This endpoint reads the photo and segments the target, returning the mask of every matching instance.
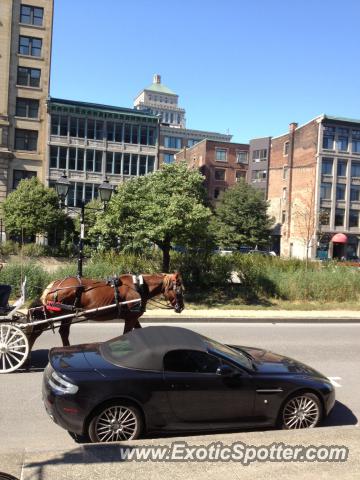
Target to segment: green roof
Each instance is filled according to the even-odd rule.
[[[164,85],[160,83],[153,83],[148,87],[144,89],[164,94],[177,95],[173,91]]]

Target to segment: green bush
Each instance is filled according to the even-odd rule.
[[[10,240],[0,243],[0,252],[2,256],[15,255],[19,253],[19,244],[11,240]]]
[[[29,244],[24,244],[21,248],[21,252],[23,256],[32,257],[38,257],[47,256],[49,253],[49,247],[48,247],[44,245],[33,243],[27,243]]]
[[[6,265],[0,272],[0,283],[9,284],[12,288],[12,297],[15,298],[20,296],[20,292],[21,284],[26,275],[27,278],[26,293],[28,299],[33,299],[39,296],[47,285],[51,282],[51,275],[45,271],[40,266],[33,263],[28,263],[23,266],[17,263]]]

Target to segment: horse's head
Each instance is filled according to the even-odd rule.
[[[163,281],[163,293],[167,301],[169,301],[176,313],[180,313],[184,308],[184,302],[183,295],[184,289],[181,276],[178,272],[171,274],[165,274]]]

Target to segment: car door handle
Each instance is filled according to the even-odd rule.
[[[190,389],[190,385],[188,384],[171,384],[171,389]]]

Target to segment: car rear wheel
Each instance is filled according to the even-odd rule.
[[[295,395],[289,398],[284,405],[281,412],[280,422],[283,429],[293,429],[314,428],[320,423],[322,415],[322,406],[320,400],[315,394],[308,392],[304,392]]]
[[[93,417],[89,424],[88,433],[92,442],[113,442],[131,440],[138,438],[142,432],[143,422],[141,413],[137,407],[119,401],[101,408],[98,411]]]

